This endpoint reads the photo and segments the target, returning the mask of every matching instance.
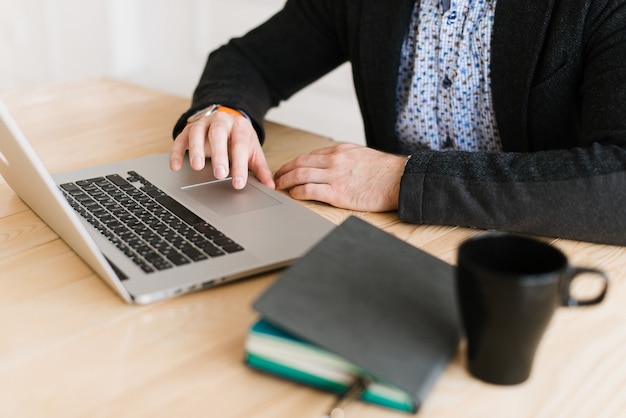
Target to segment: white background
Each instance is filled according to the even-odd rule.
[[[190,97],[202,71],[209,52],[232,37],[243,34],[282,8],[285,0],[0,0],[0,92],[38,85],[106,76],[169,93]],[[268,115],[269,119],[332,137],[337,140],[364,144],[362,125],[352,85],[349,66],[346,64],[283,104]]]

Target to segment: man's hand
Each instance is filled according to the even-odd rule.
[[[290,195],[295,199],[321,201],[337,207],[356,210],[381,212],[398,209],[400,182],[407,157],[380,152],[366,147],[348,144],[343,144],[314,151],[307,155],[299,157],[280,168],[275,175],[276,188],[280,190],[288,190]]]
[[[189,155],[191,167],[196,170],[204,168],[206,156],[211,158],[214,176],[218,179],[226,178],[231,170],[232,182],[234,189],[241,189],[246,185],[249,169],[262,183],[274,189],[275,185],[258,137],[251,123],[246,118],[221,111],[217,111],[188,124],[176,138],[170,154],[170,168],[174,171],[179,170],[182,166],[186,150],[189,150]]]

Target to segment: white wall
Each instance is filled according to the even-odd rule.
[[[231,37],[241,35],[279,10],[286,0],[0,0],[0,92],[19,88],[100,76],[107,76],[167,92],[189,97],[202,71],[209,51],[225,42]],[[330,136],[338,140],[363,143],[362,126],[354,94],[348,64],[339,69],[270,112],[269,119]]]

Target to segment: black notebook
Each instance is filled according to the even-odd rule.
[[[460,334],[460,324],[454,285],[454,267],[408,244],[356,217],[350,217],[323,239],[307,254],[284,272],[270,288],[255,302],[254,307],[268,321],[296,336],[335,353],[370,373],[374,377],[390,383],[410,394],[417,410],[424,400],[428,392],[456,350]]]

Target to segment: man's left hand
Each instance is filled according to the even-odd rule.
[[[299,157],[283,165],[275,174],[276,189],[287,190],[294,199],[321,201],[337,207],[355,210],[380,212],[398,209],[400,182],[407,157],[382,152],[367,147],[350,144],[342,144],[334,147],[320,149]]]

